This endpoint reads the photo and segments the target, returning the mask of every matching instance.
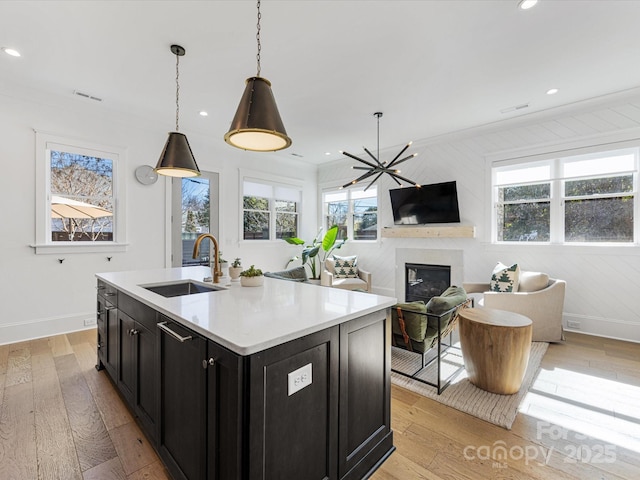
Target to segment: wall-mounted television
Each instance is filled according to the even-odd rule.
[[[419,187],[407,187],[389,190],[394,220],[394,224],[405,224],[416,225],[438,223],[460,223],[457,194],[456,181],[425,185]]]

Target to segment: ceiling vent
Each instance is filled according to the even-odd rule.
[[[102,102],[102,99],[98,97],[93,96],[86,93],[81,92],[76,90],[74,90],[73,94],[81,97],[96,101],[101,102]]]

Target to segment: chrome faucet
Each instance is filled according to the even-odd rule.
[[[196,240],[194,246],[192,259],[198,258],[198,256],[200,245],[203,239],[208,238],[212,241],[214,251],[212,256],[210,253],[210,265],[212,273],[213,279],[213,283],[218,283],[219,279],[222,275],[218,260],[219,254],[219,248],[218,243],[215,237],[212,234],[206,233],[198,236]]]

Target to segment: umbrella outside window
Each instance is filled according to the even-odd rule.
[[[68,226],[69,240],[73,240],[74,235],[78,231],[83,231],[81,223],[75,220],[79,219],[83,221],[88,220],[91,222],[91,229],[90,233],[93,241],[98,237],[93,230],[96,219],[113,216],[113,213],[101,207],[64,197],[52,195],[51,200],[51,218],[60,219],[66,228],[65,222],[68,218]],[[103,225],[97,233],[101,233]]]

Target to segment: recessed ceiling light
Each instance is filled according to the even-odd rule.
[[[553,95],[557,93],[558,91],[558,89],[556,88],[552,88],[550,89],[545,93],[548,95]]]
[[[527,10],[533,7],[537,4],[538,0],[521,0],[518,4],[518,8],[522,10]]]
[[[22,56],[21,55],[17,50],[7,47],[3,47],[2,50],[7,54],[11,56],[18,57]]]
[[[329,156],[333,153],[329,152],[325,152],[326,157],[327,156]]]
[[[199,115],[204,117],[208,116],[208,112],[205,111],[201,111],[200,110]]]

